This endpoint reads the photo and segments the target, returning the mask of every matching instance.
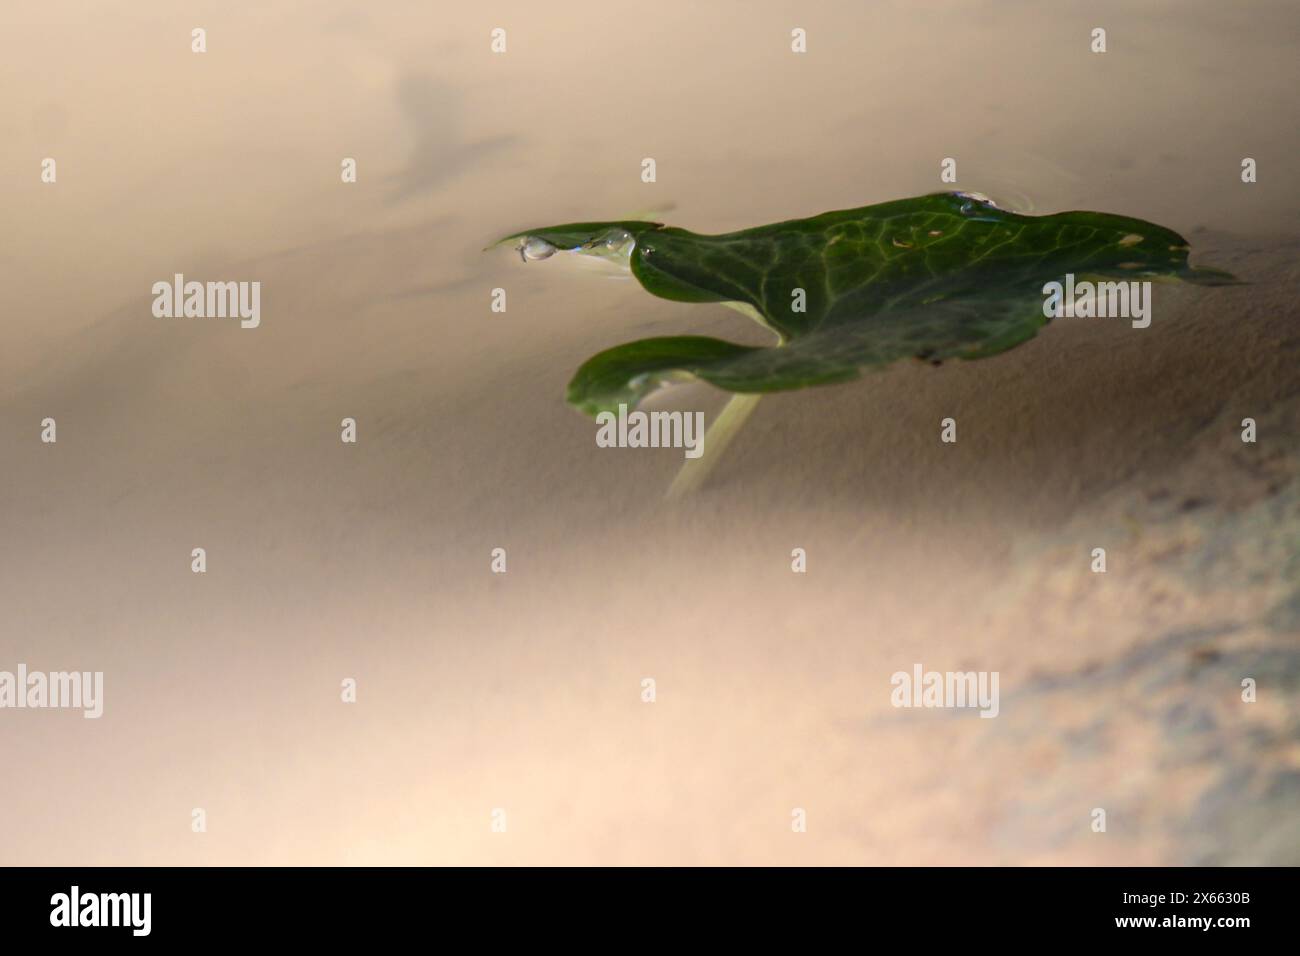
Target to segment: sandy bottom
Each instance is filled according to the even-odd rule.
[[[487,24],[466,9],[443,23],[340,11],[305,29],[285,13],[251,25],[206,15],[223,39],[195,79],[188,29],[161,9],[118,35],[114,72],[92,84],[100,35],[29,16],[16,71],[66,61],[74,77],[9,125],[28,156],[61,155],[60,184],[19,190],[20,239],[0,263],[16,317],[0,359],[5,491],[0,510],[0,668],[103,670],[105,716],[49,711],[1,712],[3,864],[1300,863],[1300,326],[1294,185],[1277,183],[1295,142],[1267,105],[1288,84],[1275,12],[1251,21],[1236,53],[1263,66],[1243,79],[1218,47],[1214,4],[1175,27],[1109,12],[1112,32],[1174,61],[1205,53],[1180,83],[1149,85],[1149,109],[1097,140],[1065,145],[1068,108],[1019,122],[1037,89],[1003,67],[964,87],[962,66],[937,65],[885,106],[828,99],[807,116],[789,110],[845,76],[882,81],[903,63],[863,63],[827,11],[816,15],[808,76],[773,79],[767,109],[803,117],[803,137],[769,136],[754,84],[782,67],[792,13],[773,6],[740,21],[674,9],[637,43],[614,15],[527,11],[509,21],[518,52],[487,62]],[[690,332],[755,343],[763,336],[728,309],[655,301],[634,285],[479,251],[491,237],[539,222],[616,216],[670,198],[672,221],[708,232],[937,189],[937,157],[965,149],[964,188],[1015,181],[1042,211],[1083,206],[1149,217],[1188,234],[1196,261],[1231,269],[1250,284],[1214,290],[1158,285],[1151,329],[1112,320],[1059,320],[1022,348],[982,363],[896,366],[852,384],[765,397],[699,494],[665,503],[681,451],[597,449],[594,424],[562,403],[567,378],[590,353],[639,336]],[[1115,59],[1116,75],[1067,56],[1085,19],[1053,41],[1038,13],[1019,25],[962,12],[964,58],[1015,28],[1062,99],[1090,81],[1104,99],[1153,67]],[[263,282],[263,326],[150,317],[150,284],[173,274]],[[998,671],[1000,716],[893,708],[890,675],[919,663],[927,670]],[[925,18],[898,7],[870,25],[885,58],[925,48]],[[630,84],[579,82],[620,68],[640,76],[670,58],[639,115],[622,107]],[[1273,182],[1242,195],[1236,141],[1253,129]],[[693,384],[665,394],[660,406],[717,412],[724,394]],[[150,110],[175,106],[180,133],[145,146]],[[637,178],[641,156],[655,154],[669,179],[648,202]],[[360,155],[364,177],[354,188],[337,185],[338,156]],[[1213,136],[1203,122],[1223,100],[1236,105]],[[39,443],[43,417],[58,419],[58,444]],[[939,442],[940,419],[958,419],[957,444]],[[489,312],[492,288],[508,288],[508,313]],[[247,146],[236,162],[220,146],[236,131]],[[358,444],[339,442],[342,418],[357,419]],[[769,58],[741,52],[775,31]],[[508,573],[491,573],[491,549],[507,549]],[[193,547],[207,549],[207,573],[190,572]],[[806,549],[808,573],[791,573],[793,548]],[[708,99],[734,107],[724,132]],[[1257,420],[1258,442],[1239,440],[1244,417]],[[356,704],[339,701],[345,678],[359,682]],[[207,811],[207,833],[191,832],[191,809]],[[1107,573],[1090,571],[1095,547],[1107,549]],[[1242,679],[1257,681],[1258,701],[1241,701]]]

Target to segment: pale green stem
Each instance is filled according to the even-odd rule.
[[[759,402],[761,394],[734,393],[706,431],[703,444],[703,453],[699,458],[686,460],[667,491],[666,499],[677,500],[697,490],[704,483],[720,458]]]

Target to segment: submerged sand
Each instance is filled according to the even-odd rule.
[[[472,6],[421,13],[290,3],[255,15],[144,4],[113,25],[64,22],[33,4],[11,13],[3,170],[10,209],[0,270],[7,295],[0,401],[6,494],[0,509],[0,666],[105,671],[105,714],[1,711],[3,863],[1300,863],[1300,332],[1297,324],[1296,125],[1279,121],[1295,94],[1295,10],[1279,3],[1244,12],[1206,3],[1059,11],[1000,4],[947,8],[668,3],[647,23],[609,8],[525,7],[492,20]],[[959,158],[959,184],[1040,212],[1085,207],[1145,217],[1187,235],[1195,261],[1232,270],[1248,284],[1215,289],[1157,286],[1153,326],[1063,319],[1017,350],[980,363],[901,364],[852,384],[765,397],[699,494],[665,503],[682,451],[597,449],[594,424],[563,404],[567,378],[593,352],[637,337],[691,332],[759,344],[766,336],[729,309],[656,301],[634,284],[479,250],[496,236],[541,223],[618,217],[672,204],[662,219],[709,233],[935,190],[945,156]],[[174,275],[263,282],[262,326],[150,316],[150,284]],[[1000,673],[999,717],[892,708],[890,675],[914,666]],[[726,395],[698,384],[673,390],[656,406],[718,412]],[[1089,54],[1088,30],[1106,25],[1111,52]],[[508,27],[509,53],[489,53],[488,30]],[[59,157],[58,185],[38,182],[44,155]],[[790,27],[809,30],[809,54],[789,53]],[[209,53],[189,53],[189,30],[207,25]],[[341,157],[359,158],[359,183],[339,183]],[[958,418],[958,443],[938,442],[940,419]],[[1240,182],[1241,157],[1258,159],[1260,182]],[[58,419],[58,444],[39,443],[43,417]],[[343,417],[358,421],[357,445],[338,440]],[[190,573],[191,548],[207,549],[208,572]],[[639,181],[644,156],[657,158],[658,183]],[[357,704],[339,702],[342,679],[358,680]],[[490,312],[491,289],[508,289],[507,313]],[[791,549],[807,550],[808,573],[791,573]],[[1107,574],[1089,570],[1093,548],[1107,549]],[[508,551],[508,574],[490,572],[495,547]],[[1257,420],[1258,442],[1239,440],[1244,417]],[[508,832],[491,832],[492,809],[508,811]],[[207,833],[190,831],[194,807],[207,810]],[[807,810],[807,833],[791,832],[792,809]],[[1258,701],[1241,702],[1242,679],[1257,681]]]

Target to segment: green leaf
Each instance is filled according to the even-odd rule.
[[[569,385],[567,401],[589,414],[637,403],[662,383],[693,377],[734,392],[762,393],[851,380],[864,369],[911,357],[935,361],[989,357],[1027,341],[1045,324],[1043,285],[1072,273],[1081,281],[1172,279],[1212,285],[1236,282],[1228,273],[1188,266],[1189,243],[1174,231],[1136,218],[1082,211],[1030,217],[1004,210],[972,194],[944,192],[718,235],[703,235],[653,222],[625,221],[568,224],[524,231],[500,241],[520,240],[525,258],[541,258],[558,249],[622,259],[647,292],[672,301],[735,303],[778,336],[771,348],[745,347],[710,338],[689,336],[640,340],[603,351],[582,365]]]

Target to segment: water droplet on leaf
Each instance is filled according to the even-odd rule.
[[[538,237],[527,237],[519,247],[521,259],[525,261],[546,259],[557,251],[556,246],[549,242]]]

